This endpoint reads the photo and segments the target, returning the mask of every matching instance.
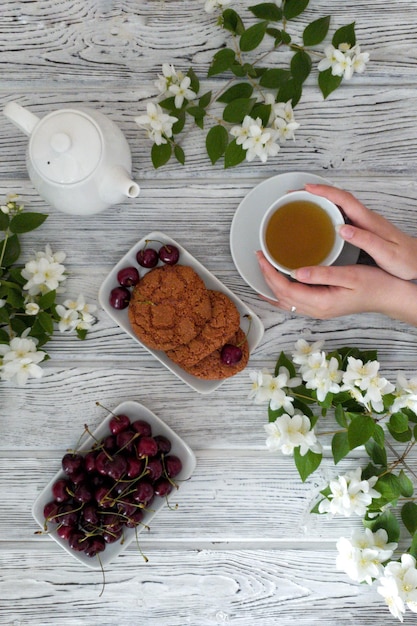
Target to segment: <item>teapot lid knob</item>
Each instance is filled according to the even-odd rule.
[[[103,154],[103,137],[100,129],[95,121],[85,111],[73,109],[63,109],[52,113],[41,119],[31,136],[29,144],[29,156],[34,168],[42,178],[56,184],[69,185],[78,183],[85,179],[93,173],[101,161]]]
[[[70,148],[72,143],[71,138],[67,133],[58,132],[51,136],[50,146],[58,153],[67,152]]]

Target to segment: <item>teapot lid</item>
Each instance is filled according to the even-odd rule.
[[[51,113],[43,118],[32,133],[29,145],[29,157],[34,167],[43,178],[58,184],[73,184],[81,181],[89,176],[97,167],[101,159],[103,142],[101,132],[95,121],[82,111],[70,109],[64,109]]]

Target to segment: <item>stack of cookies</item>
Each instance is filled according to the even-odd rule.
[[[227,295],[222,292],[208,289],[198,274],[191,267],[176,264],[157,267],[148,272],[134,288],[128,310],[129,319],[133,330],[142,343],[153,349],[160,350],[187,372],[199,378],[209,380],[223,379],[234,375],[246,367],[249,357],[249,349],[245,334],[240,327],[240,315],[234,303]],[[242,351],[242,359],[237,363],[229,365],[222,361],[221,350],[225,344],[238,345]]]

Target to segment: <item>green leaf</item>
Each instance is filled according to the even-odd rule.
[[[24,307],[24,297],[21,291],[21,289],[19,286],[17,289],[13,286],[6,286],[5,292],[4,294],[7,300],[7,304],[11,306],[15,309],[20,309]]]
[[[51,335],[53,334],[54,326],[53,320],[51,316],[47,313],[43,311],[42,311],[37,315],[37,319],[42,328],[47,334]]]
[[[246,76],[246,72],[242,65],[238,63],[234,63],[230,68],[233,74],[238,77],[241,78]]]
[[[226,48],[217,52],[214,56],[211,64],[208,71],[208,77],[210,77],[221,73],[231,68],[235,61],[235,53],[232,49]]]
[[[369,456],[375,465],[382,466],[385,468],[387,467],[387,455],[385,447],[379,446],[372,438],[365,443],[365,448]]]
[[[375,430],[373,436],[374,441],[381,447],[385,447],[385,433],[382,427],[378,424],[377,424],[375,428]]]
[[[348,427],[348,436],[349,446],[351,450],[366,443],[373,435],[375,428],[375,423],[371,416],[365,415],[359,415],[352,420]]]
[[[408,422],[408,417],[400,411],[399,412],[392,414],[389,420],[390,431],[398,433],[402,433],[406,431],[409,425]]]
[[[335,418],[337,422],[342,428],[346,428],[346,430],[348,426],[348,422],[346,418],[345,412],[342,405],[338,404],[335,408]]]
[[[287,356],[285,352],[281,351],[276,363],[274,372],[274,376],[278,375],[280,367],[285,367],[288,371],[291,379],[296,376],[296,370],[293,361]]]
[[[273,89],[278,88],[285,83],[290,79],[291,75],[290,71],[286,69],[276,68],[270,68],[272,69],[267,69],[260,79],[260,85],[264,87]]]
[[[191,106],[187,108],[187,113],[188,113],[193,117],[194,117],[196,123],[202,127],[199,123],[203,120],[206,114],[206,110],[202,108],[197,106]]]
[[[396,517],[390,511],[386,511],[374,519],[370,520],[368,519],[364,520],[364,525],[369,528],[375,533],[378,529],[385,529],[387,533],[389,542],[398,542],[400,535],[400,528],[399,523]]]
[[[290,65],[291,69],[291,73],[295,80],[300,83],[304,82],[310,73],[312,65],[312,62],[310,57],[306,52],[301,50],[296,52],[292,58]]]
[[[190,85],[191,90],[195,92],[194,93],[198,94],[200,86],[200,83],[198,78],[193,69],[190,67],[187,73],[187,75],[190,79],[191,80]]]
[[[342,76],[334,76],[332,73],[331,68],[327,68],[329,69],[319,72],[318,80],[318,84],[321,91],[324,99],[325,99],[335,90],[339,87],[342,81]]]
[[[169,160],[171,156],[172,152],[172,148],[170,143],[166,143],[168,144],[163,144],[159,145],[153,144],[151,152],[151,157],[154,168],[156,169],[166,164]]]
[[[240,51],[245,52],[250,51],[255,49],[259,46],[263,39],[266,33],[268,22],[262,21],[250,27],[241,35],[239,43]]]
[[[0,229],[1,231],[5,231],[8,229],[10,220],[9,215],[4,213],[0,210]]]
[[[19,241],[17,235],[12,235],[5,241],[0,242],[0,250],[4,250],[3,258],[2,263],[3,267],[8,267],[16,263],[20,256],[21,250]]]
[[[279,89],[277,94],[276,101],[283,102],[285,103],[290,100],[293,108],[297,105],[301,97],[302,93],[302,87],[300,83],[292,78],[285,83],[282,84]]]
[[[54,305],[56,298],[56,291],[52,290],[41,296],[38,302],[39,305],[42,310],[46,310],[50,308],[50,307]]]
[[[409,549],[409,553],[417,559],[417,532],[415,532],[413,536],[411,544]]]
[[[207,153],[213,165],[223,156],[226,150],[228,143],[229,138],[228,133],[224,126],[220,125],[216,125],[211,128],[208,132],[206,138],[206,147]]]
[[[47,219],[48,215],[39,213],[31,212],[23,212],[17,214],[11,219],[9,227],[12,232],[18,234],[29,232],[37,228]]]
[[[184,151],[180,145],[176,144],[174,148],[174,155],[179,163],[182,165],[186,164],[185,163],[185,155]]]
[[[374,487],[381,495],[382,500],[386,503],[392,502],[396,500],[401,494],[401,487],[399,478],[395,475],[391,473],[386,473],[379,477]]]
[[[398,479],[400,482],[401,495],[405,498],[411,498],[414,492],[414,487],[413,482],[402,469],[398,475]]]
[[[199,105],[201,108],[205,108],[210,105],[211,100],[212,92],[210,91],[208,91],[199,98]]]
[[[236,35],[240,36],[245,30],[242,20],[238,14],[235,10],[229,8],[222,12],[222,21],[223,27]]]
[[[279,45],[282,41],[282,34],[280,30],[275,28],[267,28],[266,33],[268,35],[274,38],[275,40],[275,44],[274,42],[275,47]]]
[[[294,448],[294,461],[302,481],[304,482],[319,466],[321,462],[322,458],[322,454],[313,453],[310,449],[303,457],[300,453],[299,448]]]
[[[239,98],[227,104],[223,112],[223,119],[227,122],[237,124],[241,124],[245,116],[250,114],[253,107],[256,101],[256,98]]]
[[[10,338],[8,334],[5,330],[1,329],[0,330],[0,343],[4,344],[8,344],[10,340]]]
[[[260,118],[262,122],[263,126],[267,126],[268,124],[271,112],[271,105],[267,104],[260,103],[256,103],[251,112],[251,116],[255,119]]]
[[[314,46],[318,44],[323,41],[326,36],[328,32],[331,17],[329,16],[318,19],[309,24],[305,29],[303,33],[303,41],[305,46]]]
[[[76,331],[77,337],[81,340],[85,340],[86,337],[88,332],[86,329],[76,329]]]
[[[401,495],[406,498],[412,498],[414,491],[414,487],[413,483],[403,470],[401,470],[398,476],[401,491]]]
[[[332,452],[335,464],[336,464],[348,455],[350,451],[347,432],[346,431],[342,432],[339,432],[334,435],[332,439]]]
[[[289,20],[294,18],[301,14],[307,7],[309,3],[309,0],[285,0],[283,10],[283,14],[286,19]]]
[[[159,104],[163,109],[176,112],[176,117],[178,117],[177,112],[178,110],[175,105],[175,96],[172,96],[159,101]]]
[[[334,34],[332,40],[332,44],[336,49],[341,44],[348,43],[352,48],[356,43],[355,26],[355,22],[344,26],[338,29]]]
[[[228,89],[216,100],[220,102],[229,103],[239,98],[250,98],[253,92],[253,87],[250,83],[246,82],[239,82]]]
[[[282,10],[274,3],[262,3],[257,5],[249,7],[248,8],[256,17],[263,20],[276,21],[280,21],[282,18]]]
[[[227,147],[225,152],[224,167],[226,168],[233,167],[245,160],[246,156],[246,152],[241,145],[237,145],[236,140],[232,140]]]
[[[175,113],[175,118],[176,116],[178,121],[174,123],[172,129],[173,135],[176,135],[180,133],[183,129],[185,124],[186,118],[186,113],[184,109],[180,110],[176,110]]]
[[[402,432],[397,432],[391,428],[391,426],[389,422],[387,424],[387,428],[391,435],[396,441],[404,443],[407,442],[411,441],[413,434],[410,428],[407,428],[407,430]]]
[[[283,44],[289,45],[291,41],[291,37],[287,31],[283,30],[281,32],[281,39]]]

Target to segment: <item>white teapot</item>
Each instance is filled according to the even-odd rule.
[[[29,177],[42,198],[59,210],[76,215],[89,215],[97,213],[128,198],[138,197],[140,188],[131,178],[131,153],[126,139],[120,129],[106,116],[94,110],[86,108],[67,108],[52,112],[41,119],[14,101],[4,107],[4,115],[26,134],[30,137],[26,161]]]

